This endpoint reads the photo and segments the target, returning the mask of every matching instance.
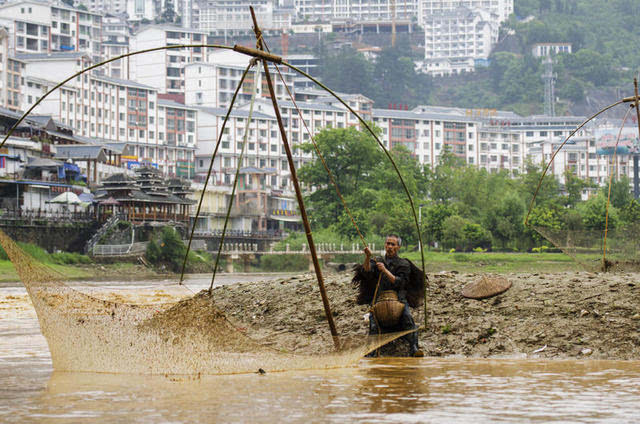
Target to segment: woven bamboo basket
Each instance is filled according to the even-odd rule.
[[[392,327],[398,324],[398,322],[401,316],[405,305],[401,302],[398,299],[397,293],[391,289],[380,293],[378,299],[373,308],[373,312],[378,323],[383,327]]]

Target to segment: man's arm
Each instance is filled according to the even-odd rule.
[[[393,274],[388,270],[383,262],[376,262],[376,265],[379,271],[384,275],[386,280],[395,285],[397,277]]]
[[[368,246],[364,249],[365,256],[365,260],[363,264],[363,267],[366,272],[369,272],[371,269],[371,264],[370,266],[371,258],[371,252]]]

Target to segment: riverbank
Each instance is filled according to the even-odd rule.
[[[460,293],[464,285],[488,274],[442,272],[430,275],[427,328],[420,332],[420,344],[427,356],[437,356],[545,358],[640,359],[640,273],[594,273],[569,271],[557,273],[501,273],[514,284],[502,295],[482,301],[463,298]],[[325,351],[332,343],[314,274],[304,274],[296,277],[268,282],[235,284],[214,289],[214,300],[232,322],[263,343],[292,352],[315,353]],[[367,326],[364,316],[368,309],[366,305],[355,305],[356,290],[350,283],[351,273],[327,274],[325,284],[339,336],[366,336]],[[383,350],[385,354],[406,354],[406,343],[400,340]],[[412,311],[417,323],[424,324],[423,309]]]
[[[117,262],[110,264],[101,264],[95,263],[68,265],[47,263],[46,265],[58,273],[62,279],[69,280],[89,280],[98,281],[111,280],[117,278],[126,281],[130,281],[146,279],[153,279],[166,277],[166,274],[160,274],[153,270],[143,265],[127,262]],[[16,282],[20,280],[11,262],[7,260],[0,260],[0,282]]]

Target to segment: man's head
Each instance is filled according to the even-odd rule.
[[[385,247],[386,256],[393,257],[397,255],[397,253],[401,246],[401,238],[394,234],[386,236]]]

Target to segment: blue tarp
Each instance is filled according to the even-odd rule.
[[[76,164],[70,163],[64,163],[64,167],[65,171],[71,173],[80,174],[80,169]]]

